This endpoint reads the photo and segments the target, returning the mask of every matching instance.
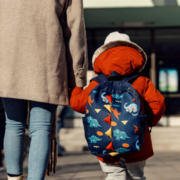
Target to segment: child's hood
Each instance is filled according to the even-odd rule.
[[[104,44],[96,50],[93,56],[92,61],[95,73],[103,73],[108,76],[110,75],[112,71],[116,71],[118,74],[123,75],[128,75],[136,71],[139,72],[143,69],[147,62],[147,58],[146,54],[142,48],[138,45],[130,40],[129,36],[126,34],[120,33],[116,31],[109,34],[106,38]]]
[[[127,75],[131,74],[136,71],[136,72],[140,72],[144,67],[145,65],[145,61],[143,55],[135,49],[131,47],[125,46],[116,46],[118,47],[113,47],[103,52],[98,56],[96,58],[94,61],[94,69],[95,73],[102,73],[108,76],[110,75],[112,71],[116,71],[118,74],[123,75]]]

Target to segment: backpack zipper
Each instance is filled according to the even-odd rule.
[[[132,93],[136,95],[136,91],[135,93],[131,88],[128,88]]]

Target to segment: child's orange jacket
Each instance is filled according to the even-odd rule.
[[[110,76],[111,72],[114,71],[121,75],[129,75],[136,71],[140,70],[144,65],[144,61],[142,55],[136,50],[130,47],[120,46],[109,49],[101,54],[96,60],[94,64],[94,71],[98,74],[103,73],[107,76]],[[138,77],[138,78],[131,82],[133,86],[137,91],[139,95],[142,105],[143,110],[147,117],[151,122],[152,126],[156,126],[158,122],[162,116],[165,110],[165,105],[164,98],[159,91],[155,88],[150,79],[143,76]],[[148,121],[145,134],[145,140],[143,145],[140,151],[135,153],[124,155],[118,155],[114,157],[108,157],[104,158],[96,157],[100,160],[104,162],[117,164],[121,156],[123,157],[127,163],[131,163],[141,161],[146,159],[153,155],[153,150],[152,145],[151,138],[148,127]],[[93,88],[99,84],[95,81],[91,81],[91,83],[84,90],[79,87],[74,88],[71,95],[70,104],[72,108],[76,111],[81,113],[85,113],[85,110],[88,99],[88,95]]]

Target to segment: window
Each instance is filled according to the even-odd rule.
[[[173,93],[178,92],[178,73],[177,69],[163,68],[159,70],[159,89],[161,92],[168,93]]]

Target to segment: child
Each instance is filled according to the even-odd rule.
[[[95,53],[93,57],[93,65],[95,74],[99,74],[104,73],[108,78],[113,70],[120,75],[125,76],[133,74],[135,72],[140,72],[145,66],[147,61],[147,57],[144,51],[136,44],[130,41],[129,37],[125,34],[121,34],[117,32],[113,32],[106,39],[104,45],[99,48]],[[98,158],[103,171],[108,174],[106,180],[135,179],[144,180],[144,168],[146,160],[153,155],[152,143],[149,130],[148,123],[147,124],[145,133],[145,137],[144,143],[140,151],[134,153],[123,155],[119,155],[112,157],[103,157],[105,158],[96,157]],[[148,116],[147,117],[151,122],[152,126],[156,126],[161,117],[164,113],[165,109],[164,97],[160,93],[154,86],[151,81],[151,80],[144,76],[141,76],[131,82],[132,86],[135,88],[139,95],[144,113]],[[71,95],[70,103],[72,108],[76,111],[81,113],[85,113],[86,105],[88,101],[88,96],[91,91],[94,87],[98,85],[98,82],[92,80],[89,85],[84,90],[79,87],[74,88]]]

